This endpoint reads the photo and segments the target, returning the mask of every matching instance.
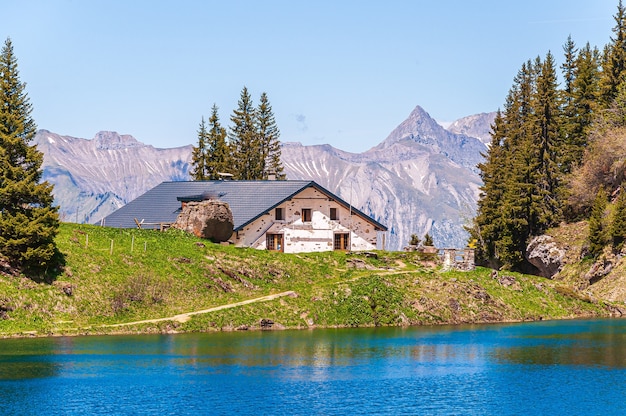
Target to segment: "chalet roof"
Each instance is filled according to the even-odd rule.
[[[233,214],[234,230],[237,231],[307,188],[311,186],[348,208],[349,204],[319,185],[313,181],[299,180],[271,181],[201,181],[163,182],[109,215],[104,220],[104,225],[119,228],[136,228],[135,218],[145,224],[174,223],[181,210],[181,201],[191,201],[205,199],[209,197],[228,203]],[[378,229],[386,231],[387,227],[353,207],[353,213],[372,223]]]

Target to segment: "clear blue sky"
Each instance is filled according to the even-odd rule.
[[[494,111],[501,107],[515,75],[524,61],[553,52],[559,65],[562,61],[562,47],[569,34],[579,47],[587,42],[600,48],[609,42],[618,0],[474,0],[284,1],[32,0],[0,0],[0,37],[11,37],[38,127],[64,135],[91,139],[100,130],[114,130],[160,148],[195,144],[201,116],[208,118],[212,104],[218,104],[222,123],[228,125],[243,86],[247,86],[256,104],[262,91],[268,93],[283,140],[314,144],[328,143],[345,151],[360,152],[380,143],[418,104],[442,123],[473,114]]]

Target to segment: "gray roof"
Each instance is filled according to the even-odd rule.
[[[144,221],[144,228],[156,228],[146,225],[152,223],[174,223],[181,210],[181,200],[193,200],[205,195],[209,195],[229,204],[233,214],[234,230],[238,231],[250,223],[308,187],[313,187],[348,208],[347,203],[313,181],[299,180],[271,181],[203,181],[163,182],[104,218],[104,225],[119,228],[137,228],[135,220]],[[378,228],[386,232],[388,228],[353,207],[353,212],[374,224]]]

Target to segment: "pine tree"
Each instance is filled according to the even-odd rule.
[[[529,237],[540,233],[560,219],[560,173],[558,169],[558,161],[561,150],[560,139],[560,103],[556,81],[556,71],[552,55],[548,54],[543,62],[540,58],[524,63],[515,78],[506,100],[504,111],[497,113],[492,134],[492,143],[484,163],[479,165],[483,181],[473,228],[469,229],[471,238],[477,240],[477,259],[485,261],[496,267],[519,268],[524,264],[524,254]]]
[[[536,167],[532,200],[531,212],[529,220],[529,235],[538,235],[542,233],[549,227],[557,223],[561,216],[561,181],[558,163],[563,151],[561,136],[561,123],[560,102],[557,87],[557,79],[555,65],[552,54],[548,53],[543,63],[538,60],[538,71],[535,89],[532,100],[534,128],[535,135],[532,139]]]
[[[220,179],[220,173],[231,173],[232,163],[230,148],[226,140],[227,136],[226,129],[222,127],[219,120],[218,108],[215,103],[212,108],[212,112],[209,121],[209,131],[207,137],[207,179],[214,180]]]
[[[269,174],[273,174],[276,179],[283,180],[287,178],[283,171],[284,170],[281,160],[281,151],[279,139],[280,133],[276,125],[274,115],[266,93],[264,91],[260,98],[260,102],[257,111],[258,137],[261,148],[263,160],[263,178],[267,179]]]
[[[538,162],[536,156],[536,149],[533,142],[537,127],[534,118],[532,104],[539,64],[537,59],[534,64],[530,60],[523,65],[514,80],[514,84],[507,98],[504,114],[504,134],[505,138],[503,142],[508,166],[501,166],[505,171],[501,174],[503,178],[502,186],[503,188],[497,214],[499,216],[500,232],[496,237],[494,252],[497,260],[505,268],[511,269],[515,268],[523,262],[526,241],[530,234],[533,196],[538,172]]]
[[[615,203],[611,222],[610,231],[613,246],[616,251],[620,251],[623,247],[624,241],[626,241],[626,184],[623,183],[620,190],[620,193]]]
[[[605,108],[610,106],[617,93],[618,86],[624,81],[624,72],[626,69],[626,8],[622,5],[622,1],[619,0],[617,13],[613,16],[615,21],[615,25],[613,29],[614,35],[611,39],[611,43],[605,48],[602,66],[602,77],[600,82],[601,94],[601,100]]]
[[[564,143],[563,148],[563,156],[561,160],[561,172],[566,173],[571,173],[575,167],[581,163],[585,150],[588,144],[590,129],[597,115],[599,91],[599,63],[600,59],[598,48],[592,48],[588,42],[579,52],[575,64],[574,77],[571,84],[571,101],[564,111],[563,120]]]
[[[203,116],[198,131],[198,145],[192,148],[192,170],[191,175],[193,180],[200,181],[208,179],[207,170],[207,139],[208,135],[204,118]]]
[[[563,114],[562,131],[565,142],[571,141],[574,134],[575,127],[572,121],[575,117],[576,113],[574,98],[573,88],[577,66],[576,59],[578,51],[570,35],[566,43],[563,48],[565,61],[561,67],[564,80],[564,86],[561,92],[563,108]],[[564,149],[561,161],[561,169],[564,173],[568,173],[572,170],[573,158],[569,149]]]
[[[504,189],[503,184],[506,171],[505,167],[508,165],[507,153],[504,147],[505,130],[502,112],[498,111],[495,118],[491,133],[492,139],[488,153],[483,155],[486,160],[478,166],[483,184],[477,204],[477,213],[469,230],[471,240],[476,240],[476,258],[484,261],[497,258],[495,250],[495,244],[503,229],[500,205]]]
[[[575,77],[577,49],[575,44],[570,34],[567,39],[566,44],[563,46],[565,62],[561,65],[564,81],[564,86],[563,90],[564,98],[564,107],[570,107],[572,99],[572,85]]]
[[[408,244],[412,246],[417,246],[420,244],[420,240],[418,236],[415,234],[411,234],[410,240],[409,240]]]
[[[25,90],[25,84],[20,81],[17,62],[11,40],[7,38],[0,55],[0,255],[13,266],[26,271],[42,271],[52,265],[56,249],[54,239],[57,233],[59,224],[57,208],[53,206],[52,185],[47,182],[41,182],[43,154],[31,143],[36,133],[36,125],[31,116],[32,108]]]
[[[427,233],[426,233],[424,237],[423,244],[425,246],[432,247],[434,244],[431,236]]]
[[[236,179],[245,180],[255,180],[262,179],[263,175],[263,153],[260,146],[257,132],[256,113],[250,96],[246,87],[244,86],[241,93],[237,109],[233,111],[230,119],[233,124],[230,128],[229,138],[231,142],[233,158],[233,173]]]

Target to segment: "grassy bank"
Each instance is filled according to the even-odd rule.
[[[435,262],[419,253],[379,252],[375,256],[337,252],[294,255],[217,245],[176,231],[123,230],[82,225],[63,224],[56,242],[64,257],[65,265],[51,282],[38,282],[25,277],[0,276],[0,336],[94,334],[98,333],[196,331],[390,325],[417,325],[457,323],[513,321],[609,315],[604,304],[544,278],[510,273],[494,276],[491,270],[479,268],[471,272],[441,272]],[[270,299],[264,297],[273,294],[280,295]]]

